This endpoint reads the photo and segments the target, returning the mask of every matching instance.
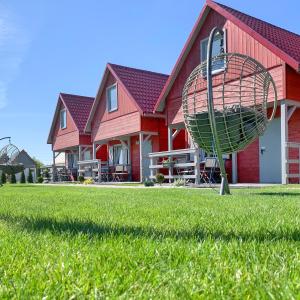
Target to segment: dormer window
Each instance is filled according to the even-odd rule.
[[[107,88],[107,102],[108,112],[112,112],[117,110],[118,108],[117,90],[117,85],[115,84]]]
[[[67,126],[66,113],[66,109],[62,109],[60,112],[60,127],[61,129],[65,129]]]
[[[224,30],[224,34],[223,36],[219,34],[215,35],[213,42],[212,57],[217,56],[225,52],[226,52],[226,33]],[[208,39],[210,38],[207,38],[203,40],[202,39],[200,47],[201,55],[200,59],[202,63],[203,62],[206,61],[207,57]],[[225,68],[225,62],[222,58],[222,60],[213,61],[212,72],[214,74],[224,70]]]

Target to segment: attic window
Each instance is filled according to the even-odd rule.
[[[216,35],[213,42],[212,57],[217,56],[225,52],[226,52],[226,31],[224,31],[224,35],[222,36],[219,34]],[[207,58],[208,38],[207,38],[203,40],[202,39],[200,46],[201,55],[200,59],[203,63]],[[223,60],[218,60],[213,63],[212,73],[214,74],[224,70],[225,66],[225,61]]]
[[[116,111],[118,108],[117,90],[117,85],[115,84],[107,88],[107,102],[108,112]]]
[[[67,127],[66,116],[66,110],[64,109],[63,108],[60,112],[60,127],[61,129],[65,129]]]

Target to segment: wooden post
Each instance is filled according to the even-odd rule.
[[[194,155],[195,171],[195,184],[199,185],[200,183],[200,152],[199,148],[196,148],[195,151]]]
[[[101,160],[99,160],[98,163],[98,183],[101,183],[102,172],[101,167]]]
[[[140,158],[140,182],[143,182],[143,155],[143,134],[141,131],[139,134],[139,142]]]
[[[154,160],[153,157],[150,157],[150,174],[151,180],[153,176],[154,178],[154,170],[155,169],[151,168],[154,164]]]
[[[96,159],[96,152],[97,144],[95,143],[93,143],[93,154],[92,152],[93,158],[92,157],[93,160]]]
[[[55,182],[55,178],[56,168],[55,157],[56,159],[55,152],[54,150],[53,153],[53,158],[52,173],[52,182]]]
[[[82,148],[83,147],[79,146],[78,151],[78,160],[81,161],[82,161],[82,156],[81,158],[82,154]]]
[[[232,183],[236,184],[238,181],[238,176],[237,159],[237,153],[235,152],[236,153],[232,153]]]
[[[132,174],[131,159],[131,139],[129,136],[127,141],[128,157],[128,168],[129,176],[129,180],[132,181]]]
[[[286,184],[288,183],[288,179],[287,174],[288,173],[287,166],[287,161],[288,155],[287,151],[288,133],[288,122],[287,109],[287,105],[284,101],[281,105],[281,163],[282,169],[281,167],[282,177],[282,184]]]
[[[171,126],[168,126],[168,151],[174,150],[173,149],[173,131]]]

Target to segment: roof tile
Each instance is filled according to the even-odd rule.
[[[164,74],[147,71],[113,64],[109,64],[122,82],[135,100],[140,107],[144,113],[152,113],[157,100],[169,76]]]
[[[62,93],[60,94],[62,98],[64,102],[76,125],[80,133],[84,133],[84,130],[93,104],[94,98],[90,97],[81,96]]]
[[[300,62],[300,35],[271,24],[267,22],[248,15],[232,8],[219,3],[215,2],[217,4],[221,7],[244,23],[253,30],[287,54],[299,62]]]

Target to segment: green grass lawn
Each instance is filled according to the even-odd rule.
[[[163,298],[242,299],[255,298],[278,299],[300,299],[300,187],[234,190],[232,196],[221,197],[210,190],[174,189],[121,189],[69,187],[57,187],[10,185],[0,188],[0,298],[44,299],[67,298]]]

